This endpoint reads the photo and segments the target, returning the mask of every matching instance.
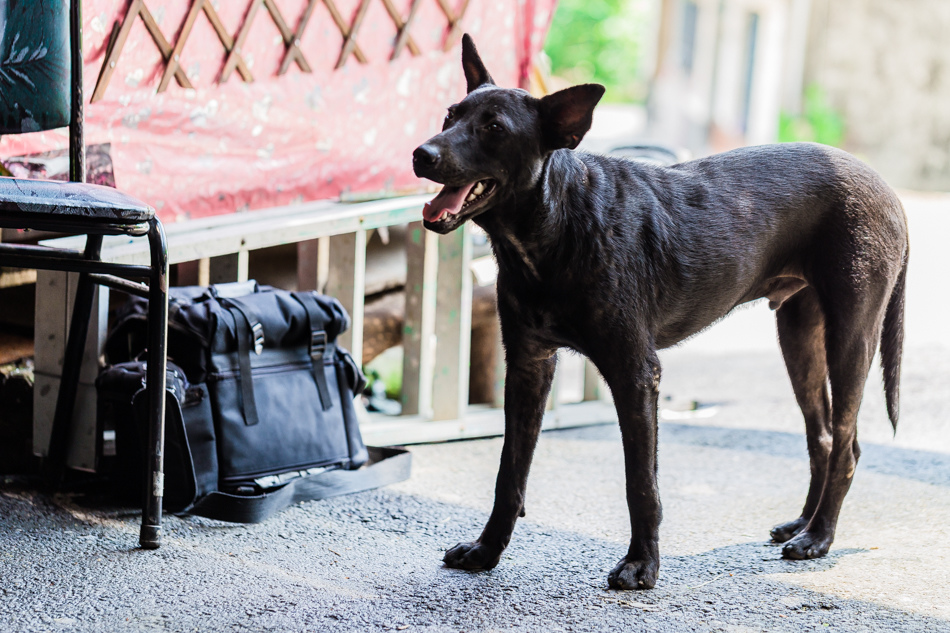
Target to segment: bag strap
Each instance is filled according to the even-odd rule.
[[[336,469],[298,478],[279,488],[254,496],[236,495],[217,491],[208,494],[187,511],[188,513],[222,521],[242,523],[260,523],[297,502],[308,500],[318,500],[368,490],[408,479],[411,471],[411,454],[406,448],[392,447],[368,447],[370,460],[365,466],[357,470]]]
[[[311,293],[307,292],[295,292],[291,295],[303,306],[307,314],[310,328],[310,342],[309,351],[312,363],[312,374],[317,386],[322,407],[325,412],[333,407],[323,365],[324,357],[333,354],[333,343],[328,338],[323,317],[322,311]]]
[[[251,373],[250,354],[250,345],[252,335],[255,353],[259,355],[263,350],[264,341],[263,328],[260,322],[247,306],[231,298],[228,302],[228,309],[235,321],[238,352],[239,375],[241,402],[241,406],[246,426],[258,425],[259,421]]]

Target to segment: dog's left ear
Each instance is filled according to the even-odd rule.
[[[472,38],[466,32],[462,39],[462,60],[463,68],[467,83],[467,92],[470,93],[482,85],[487,84],[495,85],[493,80],[483,63],[477,51]]]
[[[566,148],[575,149],[591,126],[593,110],[605,92],[604,86],[597,84],[584,84],[565,89],[544,97],[540,101],[540,112],[545,145],[552,150]]]

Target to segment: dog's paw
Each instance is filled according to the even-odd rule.
[[[623,557],[608,576],[608,584],[610,588],[627,590],[640,589],[652,589],[656,583],[659,567],[658,561],[648,560],[629,560]]]
[[[822,557],[829,551],[833,538],[830,536],[823,536],[806,531],[802,531],[784,545],[782,552],[783,558],[787,559],[798,560],[812,559]]]
[[[771,529],[770,534],[772,541],[778,543],[785,543],[804,530],[808,523],[808,519],[804,517],[800,517],[792,521],[777,525]]]
[[[492,549],[477,541],[466,543],[460,543],[448,550],[443,557],[443,561],[447,567],[472,571],[493,569],[498,563],[501,556],[501,551]]]

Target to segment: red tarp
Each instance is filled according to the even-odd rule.
[[[418,56],[405,48],[391,61],[398,30],[384,0],[314,0],[311,14],[298,46],[313,72],[305,73],[293,62],[284,75],[277,75],[287,49],[270,8],[274,6],[291,30],[296,30],[311,0],[206,0],[230,37],[236,39],[251,18],[239,55],[254,81],[246,83],[237,70],[220,82],[227,58],[226,49],[205,11],[198,14],[178,61],[193,89],[182,88],[173,78],[164,92],[157,92],[166,64],[142,16],[150,14],[171,51],[180,39],[184,22],[196,0],[86,0],[83,4],[86,144],[111,144],[116,186],[156,207],[163,221],[286,205],[296,201],[404,192],[424,186],[411,172],[411,149],[439,130],[446,106],[464,96],[459,39],[462,32],[470,32],[497,84],[512,87],[522,83],[534,55],[540,50],[556,0],[393,0],[389,3],[402,23],[417,4],[409,29]],[[0,138],[0,158],[66,148],[66,130]],[[101,99],[89,104],[107,56],[110,33],[140,4],[146,8],[135,19]],[[345,31],[364,14],[354,37],[367,64],[351,53],[336,70],[345,39],[331,12],[335,8]],[[443,7],[454,15],[463,14],[448,51],[443,51],[451,23]]]

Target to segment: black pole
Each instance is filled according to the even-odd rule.
[[[154,550],[160,546],[161,532],[161,520],[164,480],[163,466],[166,374],[166,355],[168,296],[168,265],[167,248],[163,227],[156,217],[150,220],[149,240],[153,273],[149,283],[148,328],[148,357],[146,382],[149,412],[147,469],[145,498],[140,536],[140,547]]]
[[[70,76],[71,86],[71,113],[69,129],[70,167],[70,180],[74,182],[86,182],[86,165],[83,126],[84,120],[83,97],[83,82],[82,21],[81,0],[70,0],[70,34],[71,68]]]
[[[62,481],[65,471],[69,436],[87,330],[91,313],[94,289],[86,274],[80,274],[63,363],[63,368],[51,432],[45,471],[57,486]],[[69,5],[70,57],[70,92],[71,112],[69,129],[70,181],[85,182],[85,152],[83,132],[82,35],[81,0],[71,0]],[[86,258],[99,259],[102,236],[88,236],[84,254]]]

